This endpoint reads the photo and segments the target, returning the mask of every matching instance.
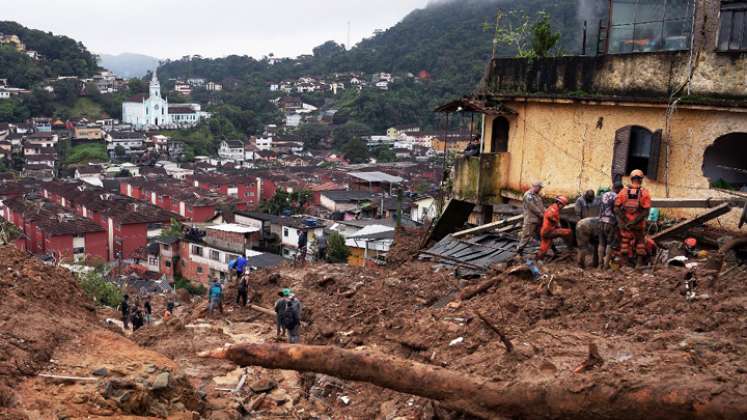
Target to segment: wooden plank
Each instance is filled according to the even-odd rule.
[[[732,198],[714,198],[652,198],[652,207],[661,208],[714,208],[726,204],[733,206],[743,206],[747,199],[741,199],[736,197]]]
[[[67,376],[63,375],[43,374],[39,374],[38,376],[43,378],[60,381],[65,382],[96,382],[101,378],[95,377],[87,377]]]
[[[483,225],[461,231],[452,234],[453,237],[457,238],[465,236],[489,231],[505,227],[519,223],[523,222],[523,215],[517,215],[509,218]]]
[[[728,213],[731,209],[731,204],[724,203],[719,206],[691,219],[686,220],[660,232],[652,237],[652,240],[657,241],[671,236],[684,231],[692,227],[697,226]]]

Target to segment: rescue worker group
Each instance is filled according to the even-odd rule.
[[[598,198],[592,189],[580,196],[574,205],[577,221],[575,234],[578,247],[577,262],[582,268],[586,267],[587,258],[590,254],[593,258],[592,266],[609,269],[613,261],[622,265],[633,265],[637,268],[645,265],[656,249],[655,243],[646,235],[647,221],[651,212],[652,205],[650,192],[643,185],[645,173],[637,169],[630,172],[630,185],[624,186],[621,181],[615,182],[611,189],[601,192]],[[524,220],[517,250],[519,257],[523,256],[532,239],[538,239],[540,244],[535,258],[546,261],[551,255],[558,256],[558,251],[554,244],[554,239],[561,238],[570,246],[574,231],[561,225],[561,210],[570,204],[566,196],[556,196],[552,203],[546,209],[540,193],[543,188],[542,182],[535,182],[523,196],[523,210]],[[592,208],[598,208],[598,215],[592,216]]]

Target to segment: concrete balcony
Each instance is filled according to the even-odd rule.
[[[455,165],[455,173],[453,191],[455,198],[481,204],[500,204],[500,192],[507,184],[510,153],[486,153],[479,156],[459,158]]]

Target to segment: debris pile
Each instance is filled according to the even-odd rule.
[[[66,269],[48,265],[12,247],[0,247],[0,329],[0,418],[56,418],[125,415],[189,418],[201,412],[203,403],[186,376],[174,362],[155,352],[142,349],[119,333],[110,332],[105,323],[106,312],[99,313],[91,300],[82,291],[73,275]]]
[[[455,268],[412,260],[387,267],[360,268],[343,265],[314,264],[253,273],[250,279],[250,304],[246,307],[236,306],[234,285],[227,286],[223,313],[208,317],[204,296],[178,306],[171,320],[148,326],[131,335],[132,341],[99,327],[93,311],[70,277],[60,271],[58,283],[71,288],[70,303],[54,309],[67,333],[31,373],[16,376],[17,392],[12,398],[19,412],[79,416],[129,415],[158,417],[236,419],[244,417],[345,418],[445,418],[454,410],[485,417],[481,407],[491,407],[505,417],[582,417],[592,413],[609,417],[644,414],[662,418],[711,417],[738,417],[747,412],[747,339],[747,284],[730,274],[721,276],[701,263],[696,269],[664,265],[642,271],[623,268],[615,271],[581,270],[564,258],[537,267],[503,264],[475,280],[455,276]],[[303,303],[301,342],[319,346],[295,352],[310,357],[303,363],[286,355],[285,337],[277,337],[273,308],[279,289],[290,287]],[[456,399],[429,384],[413,383],[413,366],[435,376],[456,378],[450,385],[486,383],[505,397],[488,397],[496,393],[470,393],[470,401]],[[36,288],[12,282],[0,291],[9,300],[17,299],[15,312],[0,309],[4,319],[21,316]],[[11,266],[36,279],[56,276],[57,269],[26,261],[20,252]],[[383,360],[402,369],[396,376],[391,369],[370,369],[364,378],[339,362],[359,359],[374,367]],[[251,349],[240,367],[229,360],[239,357],[205,358],[199,354],[225,347]],[[697,277],[697,293],[688,295],[687,273]],[[2,334],[3,346],[15,346]],[[72,323],[68,313],[85,321]],[[26,317],[20,322],[40,322]],[[14,330],[6,324],[2,332]]]

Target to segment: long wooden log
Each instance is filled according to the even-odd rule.
[[[721,393],[708,392],[714,384],[695,384],[689,377],[657,378],[648,383],[641,381],[632,386],[616,377],[605,382],[603,376],[596,376],[592,386],[578,388],[578,374],[556,379],[550,383],[494,382],[478,376],[472,376],[435,366],[423,364],[370,351],[352,351],[330,346],[244,343],[201,354],[202,356],[230,360],[241,366],[259,366],[271,369],[284,369],[325,374],[343,379],[369,383],[397,391],[439,401],[445,407],[485,419],[504,417],[532,419],[559,418],[592,419],[600,418],[639,419],[745,418],[747,414],[747,401],[736,393],[726,390]]]

